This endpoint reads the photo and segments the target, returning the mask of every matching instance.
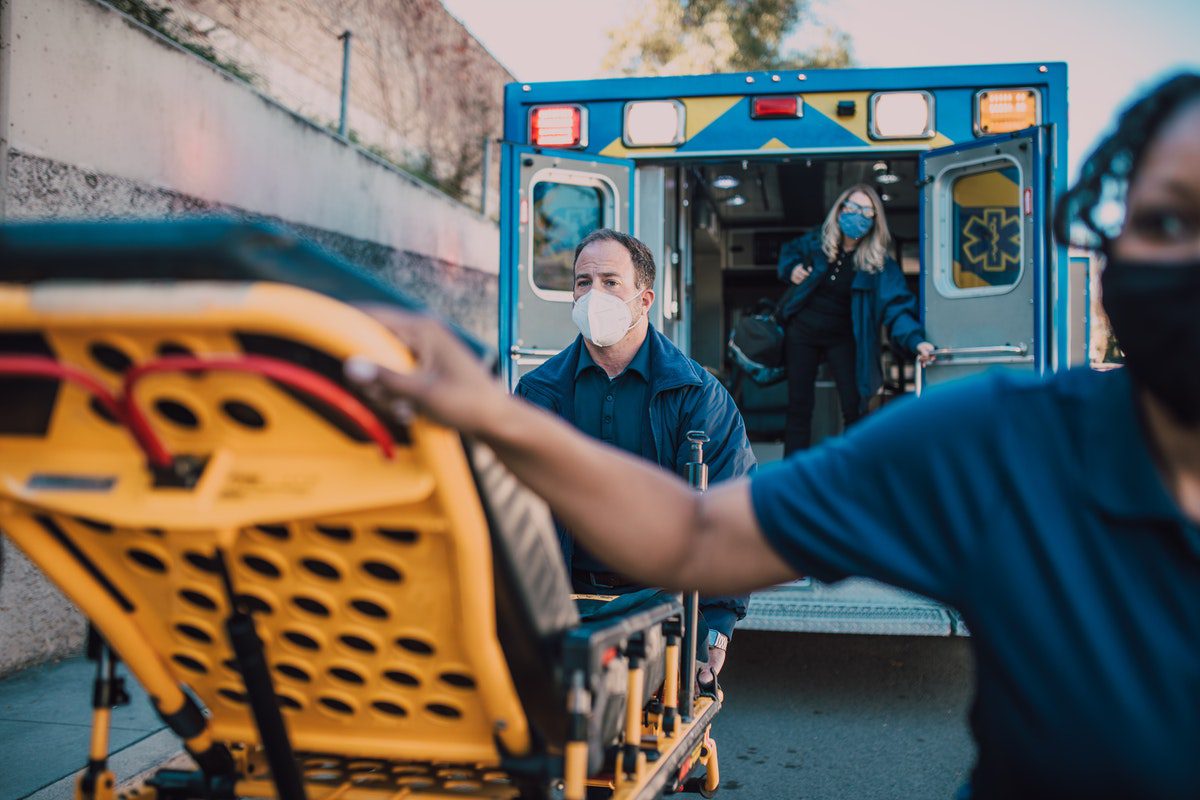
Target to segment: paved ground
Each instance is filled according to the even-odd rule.
[[[968,641],[964,639],[820,635],[738,631],[722,681],[727,703],[714,728],[721,763],[722,791],[717,794],[727,800],[786,798],[796,800],[950,798],[965,779],[975,756],[965,721],[974,679]]]
[[[40,792],[44,796],[61,779],[72,774],[86,763],[90,729],[92,680],[95,666],[84,658],[74,658],[55,664],[29,669],[0,682],[0,800],[11,800]],[[114,711],[111,735],[112,752],[127,751],[142,743],[163,727],[139,685],[130,680],[127,685],[132,697],[131,704]],[[69,787],[59,787],[51,795],[70,797]]]
[[[727,800],[786,798],[793,800],[949,798],[963,781],[974,755],[964,721],[973,678],[967,642],[961,639],[808,635],[739,631],[723,680],[728,704],[715,725],[723,776],[721,796]],[[92,665],[81,658],[24,672],[0,682],[0,800],[33,796],[33,800],[67,800],[72,796],[70,775],[83,764],[87,746]],[[126,778],[179,750],[173,736],[162,729],[140,687],[132,685],[133,704],[115,711],[112,739],[117,777]]]

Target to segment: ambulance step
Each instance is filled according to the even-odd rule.
[[[807,579],[777,586],[752,594],[747,617],[738,623],[737,628],[755,630],[893,635],[949,636],[966,632],[955,612],[927,598],[868,579],[852,578],[833,584]]]

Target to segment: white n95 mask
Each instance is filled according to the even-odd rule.
[[[604,292],[590,290],[573,304],[572,319],[586,339],[601,347],[610,346],[620,341],[631,328],[636,321],[629,307],[629,301],[624,301],[614,295]],[[630,300],[640,297],[640,293]]]

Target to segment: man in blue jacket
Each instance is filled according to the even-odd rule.
[[[650,250],[633,236],[602,228],[584,237],[575,250],[573,319],[582,332],[570,346],[521,379],[516,394],[566,419],[580,430],[611,445],[646,458],[681,476],[691,455],[686,432],[700,429],[710,437],[704,451],[711,483],[754,472],[756,464],[739,410],[725,388],[697,363],[685,356],[669,339],[649,326],[648,313],[654,299],[655,264]],[[723,664],[735,621],[745,616],[748,597],[701,597],[701,612],[708,629],[708,663],[701,668],[701,684],[712,684]],[[620,594],[643,588],[613,572],[560,528],[560,539],[576,592],[587,594]],[[620,509],[613,509],[613,525],[622,525]]]

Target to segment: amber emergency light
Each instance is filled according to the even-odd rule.
[[[1030,87],[1017,89],[996,89],[979,91],[976,96],[976,135],[988,135],[1023,130],[1037,125],[1040,121],[1040,107],[1038,92]]]

